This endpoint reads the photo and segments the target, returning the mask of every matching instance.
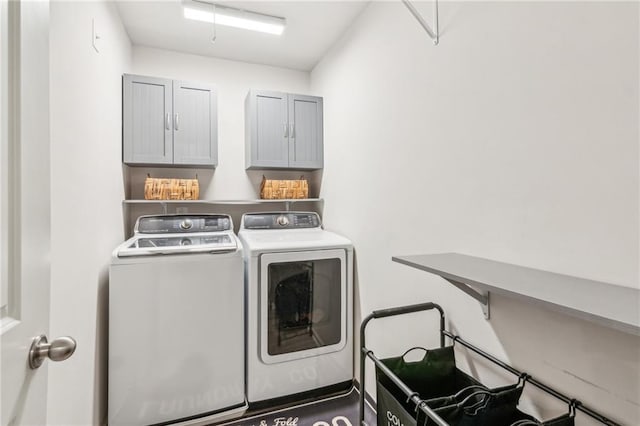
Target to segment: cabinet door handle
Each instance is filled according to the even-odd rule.
[[[179,115],[177,112],[175,115],[174,124],[175,130],[178,131],[179,129]]]
[[[295,128],[294,123],[291,123],[290,125],[290,129],[289,134],[291,138],[295,138],[295,131],[294,133]]]
[[[166,130],[170,130],[171,125],[170,122],[170,113],[167,112],[166,115],[165,122],[165,126]]]
[[[284,133],[284,137],[287,138],[288,136],[288,127],[286,123],[283,123]]]

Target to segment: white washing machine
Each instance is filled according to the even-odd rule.
[[[302,393],[349,387],[353,380],[353,346],[352,331],[353,312],[352,307],[353,247],[348,239],[323,229],[318,214],[309,212],[245,213],[238,235],[245,249],[245,276],[247,311],[247,397],[250,407],[265,405],[265,402],[293,397]]]
[[[133,237],[114,250],[110,270],[109,299],[108,424],[112,426],[126,425],[204,424],[241,415],[246,409],[244,363],[244,291],[242,246],[233,232],[232,219],[226,215],[168,215],[139,217]]]

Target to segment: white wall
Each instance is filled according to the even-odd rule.
[[[393,255],[454,251],[629,286],[639,286],[639,195],[638,108],[639,16],[637,3],[556,2],[440,3],[441,44],[436,48],[402,3],[373,2],[311,73],[311,90],[324,97],[325,167],[321,196],[325,198],[325,225],[352,238],[356,248],[358,279],[358,307],[364,314],[378,308],[432,300],[443,305],[451,328],[470,340],[625,424],[640,424],[640,339],[500,297],[492,298],[492,319],[485,322],[478,303],[437,277],[390,262]],[[368,346],[383,355],[397,354],[406,344],[436,344],[436,321],[427,315],[392,321],[379,320],[370,327]],[[563,411],[563,406],[544,401],[534,391],[532,403],[545,417]],[[477,362],[474,368],[489,384],[501,380]],[[432,22],[431,3],[418,3],[418,8]]]
[[[309,93],[309,73],[300,71],[187,54],[147,47],[135,46],[133,50],[133,73],[191,81],[211,83],[218,89],[218,150],[219,166],[214,170],[209,169],[143,168],[137,167],[128,169],[130,186],[130,198],[143,198],[144,180],[148,172],[154,177],[194,178],[194,173],[198,174],[201,191],[200,199],[252,199],[259,198],[259,185],[263,171],[245,171],[244,143],[244,101],[249,89],[261,89],[306,94]],[[276,178],[298,178],[300,173],[267,172],[266,175]],[[310,178],[318,173],[305,173]]]
[[[135,197],[146,172],[193,173],[175,169],[125,169],[133,187],[124,188],[120,146],[120,74],[130,72],[214,83],[219,87],[219,167],[214,171],[199,171],[205,198],[255,198],[261,173],[244,171],[243,101],[249,88],[258,88],[325,95],[325,168],[322,191],[327,226],[352,238],[356,244],[360,308],[365,312],[384,306],[432,300],[444,305],[452,326],[464,336],[627,424],[640,423],[639,341],[635,338],[501,298],[493,298],[491,322],[484,321],[477,303],[439,280],[390,262],[391,254],[455,251],[621,284],[638,285],[638,179],[638,5],[634,3],[445,3],[441,5],[442,45],[434,47],[401,3],[373,3],[312,73],[310,87],[307,73],[138,47],[132,50],[112,3],[53,2],[51,9],[52,336],[68,334],[78,338],[78,351],[70,360],[50,367],[49,424],[97,424],[105,415],[105,291],[110,252],[122,238],[121,202],[126,192]],[[415,343],[416,335],[433,334],[425,322],[403,320],[399,343]],[[373,326],[370,346],[384,354],[397,352],[381,323]],[[96,17],[102,29],[103,50],[97,55],[89,45],[92,17]],[[382,228],[370,211],[388,215],[387,228]],[[499,381],[480,366],[476,367],[486,380]],[[430,4],[418,6],[430,17]]]
[[[106,414],[106,312],[108,267],[111,251],[123,239],[121,202],[124,196],[121,160],[121,75],[131,67],[131,46],[113,2],[73,2],[53,1],[51,5],[51,187],[52,191],[51,208],[52,249],[51,322],[50,336],[71,335],[77,340],[78,346],[74,356],[63,363],[49,365],[48,425],[82,425],[99,424]],[[100,54],[94,51],[91,44],[92,18],[95,18],[100,37]]]
[[[201,198],[233,199],[256,198],[262,172],[244,172],[244,98],[250,88],[309,93],[309,73],[258,65],[202,57],[143,47],[132,47],[112,2],[73,2],[53,1],[51,9],[51,110],[52,258],[51,336],[72,335],[78,342],[78,348],[71,360],[50,367],[48,423],[52,425],[79,425],[100,424],[106,418],[107,304],[108,267],[111,251],[124,237],[121,201],[126,197],[142,198],[143,180],[147,173],[157,176],[191,177],[195,170],[167,168],[128,168],[121,164],[121,75],[126,72],[213,83],[218,87],[219,153],[220,165],[216,170],[197,169],[201,185]],[[101,39],[100,54],[91,47],[91,18],[96,18]],[[295,175],[290,173],[276,172],[269,175],[275,177]]]

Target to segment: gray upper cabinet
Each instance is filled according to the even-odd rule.
[[[278,168],[288,168],[289,146],[287,108],[287,95],[282,93],[268,92],[251,92],[245,101],[247,110],[245,115],[246,135],[245,155],[247,162],[247,167]]]
[[[173,160],[173,138],[171,126],[172,102],[172,84],[171,80],[149,77],[130,75],[125,75],[123,81],[123,141],[123,159],[126,164],[171,164]]]
[[[319,169],[323,167],[323,149],[322,98],[309,96],[254,90],[249,93],[245,101],[245,153],[246,169]]]
[[[190,83],[152,77],[132,75],[123,75],[123,163],[140,166],[165,165],[206,167],[217,166],[217,98],[215,90],[210,86],[198,83]]]
[[[217,165],[217,97],[214,88],[196,84],[179,81],[173,81],[173,110],[174,114],[173,159],[174,164],[187,165]]]
[[[288,95],[288,106],[290,133],[289,134],[290,141],[289,148],[289,167],[303,169],[317,169],[323,167],[323,155],[322,98],[299,95]]]

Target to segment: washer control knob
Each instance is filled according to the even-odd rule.
[[[287,217],[287,216],[282,215],[277,218],[277,224],[283,227],[289,225],[289,220]]]
[[[192,228],[193,224],[192,220],[188,219],[184,219],[180,224],[180,228],[184,230],[188,230]]]
[[[189,238],[184,238],[180,241],[180,245],[183,246],[188,246],[192,245],[192,240]]]

